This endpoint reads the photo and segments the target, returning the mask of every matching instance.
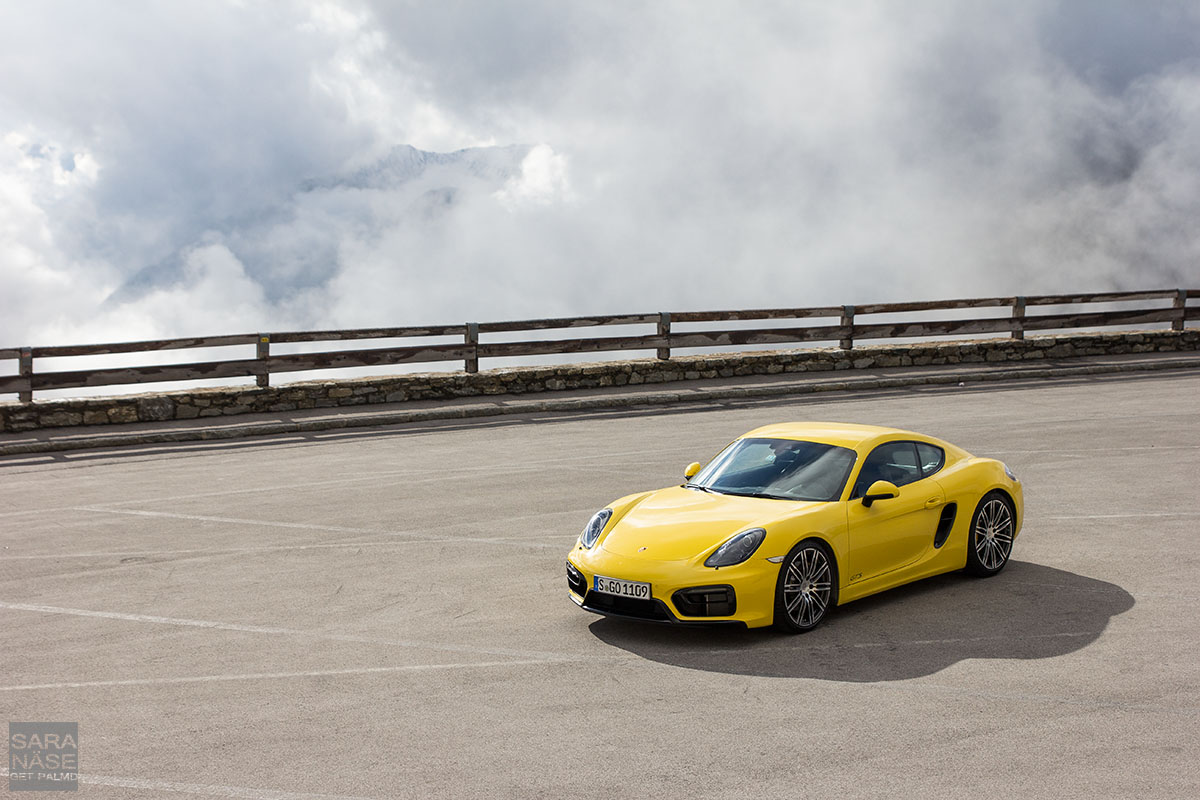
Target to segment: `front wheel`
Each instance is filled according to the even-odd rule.
[[[774,624],[777,629],[789,633],[803,633],[817,627],[837,601],[837,577],[835,561],[827,546],[817,540],[807,540],[794,546],[781,564],[776,590]]]
[[[980,501],[972,518],[968,549],[967,572],[973,575],[983,577],[994,575],[1001,571],[1008,561],[1011,551],[1015,529],[1015,514],[1011,503],[1005,495],[996,490],[985,495]]]

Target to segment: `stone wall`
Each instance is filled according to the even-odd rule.
[[[646,359],[554,366],[486,370],[478,373],[424,373],[395,376],[295,383],[276,387],[218,388],[116,397],[0,403],[0,428],[7,433],[39,429],[219,417],[258,412],[274,412],[488,395],[519,394],[769,374],[989,362],[1007,362],[1117,354],[1200,350],[1200,330],[1033,336],[1023,340],[1001,339],[855,347],[851,350],[831,348],[673,357],[669,360]]]

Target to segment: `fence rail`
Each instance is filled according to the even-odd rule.
[[[1170,289],[1149,291],[979,298],[819,307],[634,314],[475,323],[418,327],[260,333],[83,345],[0,348],[0,361],[17,360],[17,374],[0,378],[0,394],[16,394],[27,403],[36,391],[227,378],[254,377],[258,386],[268,386],[271,374],[386,365],[462,361],[466,372],[478,372],[480,358],[654,350],[660,359],[670,359],[672,351],[692,348],[837,342],[842,349],[852,349],[857,340],[900,339],[1004,333],[1021,340],[1026,332],[1169,323],[1174,330],[1182,330],[1187,322],[1200,319],[1200,304],[1187,305],[1189,299],[1200,298],[1200,289]],[[101,355],[255,345],[255,357],[188,363],[35,372],[34,359]],[[653,333],[512,341],[480,341],[480,334],[654,325]],[[459,341],[318,352],[271,353],[272,345],[296,343],[458,337]],[[1008,315],[996,317],[862,321],[872,315],[1006,307]],[[673,330],[671,325],[790,319],[830,322],[792,327]],[[1136,304],[1112,310],[1030,314],[1029,307],[1082,305],[1091,303]]]

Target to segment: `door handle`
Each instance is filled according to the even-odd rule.
[[[925,503],[925,508],[929,509],[936,508],[944,502],[941,497],[934,497],[929,499]]]

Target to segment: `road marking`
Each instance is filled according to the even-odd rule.
[[[293,636],[343,642],[384,645],[400,647],[497,656],[507,656],[524,659],[533,658],[555,660],[567,657],[560,653],[515,650],[495,647],[480,647],[414,640],[394,639],[327,633],[281,627],[164,617],[151,615],[133,614],[0,601],[0,609],[52,614],[58,614],[136,622],[270,635]]]
[[[62,509],[94,513],[175,518],[274,527],[282,527],[394,537],[392,541],[374,542],[325,542],[313,544],[144,550],[114,552],[54,553],[19,555],[0,555],[0,562],[15,560],[52,560],[62,558],[86,558],[129,557],[164,555],[193,555],[268,552],[330,548],[373,547],[426,543],[509,544],[549,549],[570,547],[574,536],[573,529],[548,535],[526,536],[471,537],[455,536],[435,537],[425,536],[428,532],[455,528],[471,524],[460,522],[426,526],[420,531],[390,531],[365,528],[356,528],[229,518],[200,515],[187,515],[128,509],[116,509],[99,506],[79,506]],[[568,509],[505,517],[506,524],[518,521],[568,515],[584,515],[592,511],[592,507]],[[561,541],[536,541],[542,539],[549,540],[562,536]]]
[[[1110,519],[1172,517],[1187,517],[1200,516],[1200,511],[1180,511],[1178,512],[1145,512],[1110,514],[1076,515],[1056,515],[1044,517],[1044,519],[1055,520],[1077,520],[1100,519]]]
[[[1017,640],[1098,637],[1097,632],[1065,632],[1016,636],[997,636],[959,637],[932,639],[892,640],[857,642],[831,642],[823,644],[799,644],[792,646],[785,645],[769,649],[773,651],[792,653],[880,648],[890,648],[902,646],[919,646],[978,643],[992,641],[1012,642]],[[739,647],[682,650],[683,655],[729,655],[743,657],[747,651]],[[653,660],[677,656],[678,652],[666,650],[649,650],[640,654]],[[767,650],[756,650],[750,651],[758,654]]]
[[[266,673],[239,675],[200,676],[192,678],[137,679],[0,687],[0,691],[13,691],[101,686],[140,685],[263,679],[276,679],[462,668],[576,663],[597,660],[591,657],[535,651],[525,651],[333,634],[274,627],[75,609],[0,601],[0,608],[39,612],[276,635],[289,635],[340,641],[479,654],[511,656],[516,660],[442,665],[417,665],[401,667],[351,668],[303,673]],[[899,646],[922,646],[1036,639],[1071,638],[1094,638],[1099,634],[1091,631],[1019,636],[957,637],[949,638],[841,643],[778,648],[781,652],[788,651],[887,648]],[[1198,710],[1134,705],[1111,701],[1038,695],[1006,694],[935,685],[917,686],[911,688],[953,692],[993,699],[1013,699],[1035,702],[1049,701],[1082,706],[1113,708],[1135,711],[1160,712],[1195,716]],[[626,650],[624,655],[604,657],[598,660],[663,663],[654,658],[672,654],[667,652],[635,653]],[[740,655],[740,649],[689,650],[688,655]]]
[[[69,558],[94,558],[145,557],[179,555],[220,555],[242,553],[297,551],[334,548],[397,547],[415,544],[444,543],[449,544],[461,542],[473,544],[477,541],[456,537],[409,539],[361,542],[334,542],[310,544],[244,547],[175,549],[110,552],[56,553],[0,556],[0,562],[19,560],[53,560]],[[496,537],[486,541],[541,547],[556,547],[565,551],[572,546],[573,539],[564,536],[562,542],[550,544],[537,541],[551,537],[544,536],[528,536]]]
[[[568,656],[517,660],[381,667],[351,668],[297,672],[256,673],[72,682],[2,686],[0,692],[166,685],[236,681],[293,679],[381,674],[404,672],[435,672],[440,670],[531,666],[607,662],[663,664],[646,656],[626,651],[622,654],[607,656]],[[881,682],[872,684],[873,688],[889,691],[924,692],[969,696],[995,700],[1013,700],[1036,703],[1054,703],[1091,708],[1106,708],[1132,712],[1161,713],[1182,716],[1197,716],[1200,709],[1134,704],[1097,698],[1085,698],[1038,694],[997,692],[941,684]],[[858,643],[847,645],[834,644],[780,649],[789,650],[828,650],[841,648],[890,647],[897,645],[933,645],[998,640],[1011,641],[1013,637],[973,637],[961,638]],[[1016,637],[1022,639],[1092,636],[1092,633],[1062,633],[1039,636]],[[689,654],[736,654],[741,651],[728,650],[689,651]],[[822,678],[806,678],[798,676],[800,680],[830,680]]]
[[[238,681],[265,680],[382,674],[402,672],[420,672],[459,669],[488,668],[600,661],[612,659],[586,659],[582,657],[471,662],[437,664],[350,668],[292,672],[255,673],[132,679],[105,680],[0,686],[0,692],[71,689],[101,687],[143,686]]]
[[[271,521],[204,515],[128,509],[115,509],[93,506],[76,506],[66,510],[149,517],[177,519],[208,522],[216,522],[228,524],[259,525],[270,527],[331,532],[401,536],[418,535],[409,532],[372,529],[307,523]]]
[[[1015,700],[1038,703],[1053,703],[1091,708],[1099,708],[1194,717],[1200,713],[1200,709],[1185,707],[1173,707],[1133,704],[1099,698],[1078,698],[1050,695],[988,691],[940,684],[920,684],[913,687],[920,690],[943,694],[963,695],[995,700]]]
[[[168,782],[136,778],[96,775],[83,773],[78,776],[79,784],[150,790],[157,792],[170,792],[233,798],[241,798],[245,800],[378,800],[371,797],[290,792],[286,791],[219,785]],[[0,777],[6,777],[10,774],[8,768],[0,767]]]
[[[857,648],[874,648],[912,645],[917,646],[959,644],[969,644],[993,641],[999,641],[1008,642],[1016,640],[1021,640],[1075,638],[1098,638],[1099,633],[1087,631],[1081,632],[1062,632],[1043,634],[1031,634],[1014,637],[1008,636],[953,637],[947,638],[853,643],[850,647]]]
[[[44,514],[50,511],[79,511],[150,516],[154,515],[165,516],[169,512],[158,512],[118,509],[110,508],[107,503],[88,506],[58,507],[54,509],[38,510],[30,510],[8,514],[0,514],[0,517]],[[592,506],[582,508],[549,510],[523,515],[509,515],[502,518],[505,524],[520,521],[567,515],[579,515],[582,521],[596,509]],[[347,529],[374,535],[406,535],[419,536],[430,531],[443,530],[472,524],[468,522],[453,522],[425,526],[419,531],[404,531],[396,533],[371,529]],[[503,540],[533,537],[488,537],[488,541],[493,540]],[[332,529],[315,525],[313,529]],[[206,519],[203,517],[185,517],[183,518]]]
[[[1116,447],[1080,448],[1067,448],[1016,450],[991,450],[987,453],[992,457],[1016,455],[1065,454],[1074,453],[1096,453],[1138,451],[1171,450],[1183,450],[1200,449],[1200,444],[1192,445],[1172,444],[1174,445],[1151,445]]]
[[[191,514],[128,509],[118,509],[90,506],[70,507],[69,510],[124,515],[187,520],[228,524],[244,525],[367,535],[386,536],[406,539],[411,542],[426,541],[419,538],[423,534],[413,531],[391,531],[367,528],[291,522],[274,521]],[[473,543],[508,543],[510,540],[500,537],[453,537],[452,540]],[[536,545],[543,547],[563,547],[561,543],[556,542]]]
[[[1065,591],[1112,595],[1113,591],[1112,587],[1106,588],[1097,588],[1065,585],[1051,582],[1041,582],[1014,580],[1008,580],[1005,585],[1016,586],[1027,586],[1053,588]],[[1121,588],[1134,599],[1155,598],[1165,598],[1189,601],[1195,601],[1200,600],[1200,596],[1171,593],[1132,591]]]
[[[265,492],[277,492],[373,481],[385,478],[425,473],[421,470],[408,469],[361,472],[349,477],[273,485],[220,490],[169,496],[116,501],[94,504],[98,506],[131,505]],[[463,465],[447,471],[435,478],[426,479],[420,482],[444,482],[453,480],[455,475],[499,471],[507,475],[534,470],[524,468],[583,461],[590,464],[607,459],[624,459],[641,456],[692,452],[694,447],[663,448],[649,450],[633,450],[614,452],[593,452],[572,456],[523,460],[515,465],[511,463]],[[64,469],[102,467],[104,463],[78,464],[68,466],[55,463],[42,470],[31,470],[28,474],[40,474],[44,472],[60,472]],[[42,513],[46,511],[61,510],[67,507],[53,507],[48,509],[0,512],[0,517]],[[5,488],[22,485],[9,481]],[[45,485],[30,479],[30,485]]]

